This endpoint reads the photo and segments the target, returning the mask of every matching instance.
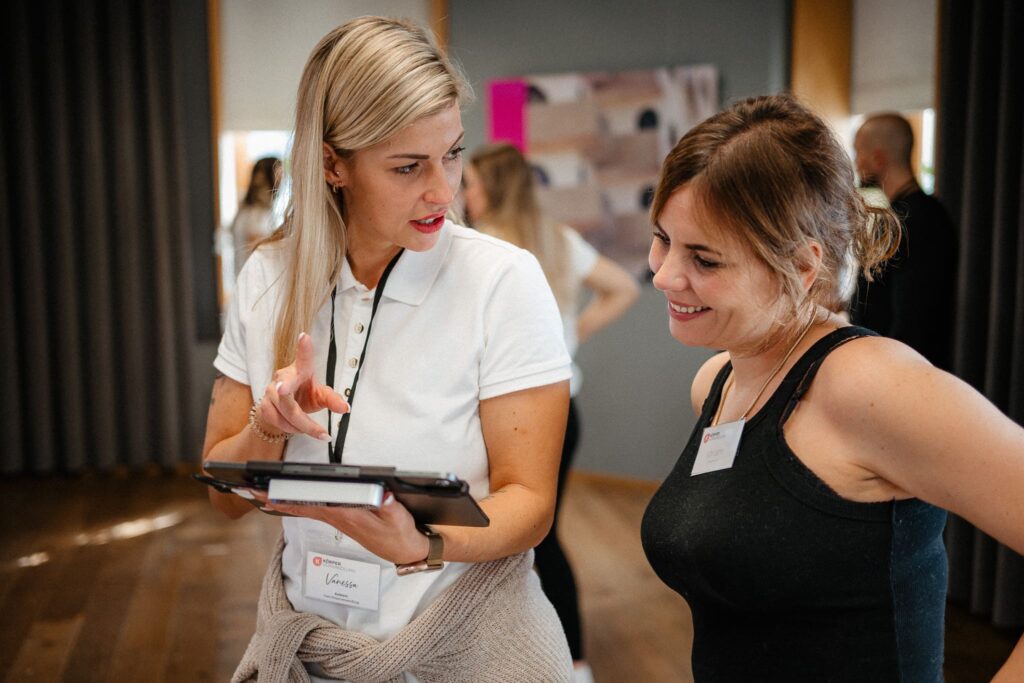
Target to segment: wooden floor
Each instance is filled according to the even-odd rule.
[[[0,675],[8,683],[33,681],[178,682],[227,681],[254,627],[256,599],[265,565],[279,528],[276,519],[254,513],[231,523],[209,509],[202,486],[180,476],[0,481]],[[692,633],[687,604],[660,583],[647,565],[638,538],[639,521],[653,486],[576,474],[567,489],[561,532],[577,572],[584,618],[586,648],[598,683],[691,681],[688,662]],[[984,621],[950,610],[946,681],[956,683],[988,680],[1012,646],[1016,635],[991,628]]]

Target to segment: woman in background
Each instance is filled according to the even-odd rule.
[[[1024,547],[1024,431],[961,380],[932,366],[909,346],[848,324],[843,315],[846,258],[852,253],[867,276],[895,251],[900,227],[891,211],[866,206],[855,190],[851,162],[825,122],[786,95],[743,100],[688,131],[665,160],[652,207],[654,237],[649,257],[654,286],[665,294],[670,334],[684,345],[726,350],[707,361],[693,380],[691,398],[698,421],[677,464],[649,504],[642,525],[642,542],[653,569],[691,606],[694,628],[692,667],[697,683],[744,681],[941,681],[947,565],[942,534],[948,509],[1021,553]],[[1018,645],[996,681],[1024,681],[1024,645]]]
[[[236,276],[240,272],[245,261],[259,241],[269,236],[275,228],[273,218],[273,204],[281,176],[281,161],[276,157],[265,157],[256,161],[252,169],[250,182],[246,194],[232,223],[231,230],[234,248],[234,260]]]
[[[579,345],[623,315],[640,294],[636,280],[616,263],[602,256],[575,231],[543,217],[537,203],[533,170],[518,149],[508,144],[495,144],[480,148],[473,153],[464,172],[464,200],[470,223],[479,230],[529,250],[537,257],[554,294],[561,314],[566,344],[573,357]],[[558,506],[579,436],[579,421],[574,403],[571,399],[567,427],[558,478],[558,499],[554,525],[536,550],[536,566],[544,590],[554,605],[565,628],[575,666],[577,681],[588,681],[591,677],[583,655],[577,592],[572,570],[557,537]],[[569,395],[576,397],[582,383],[581,370],[574,364]],[[592,292],[590,302],[578,313],[584,290]]]

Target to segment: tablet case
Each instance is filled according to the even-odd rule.
[[[452,474],[408,471],[387,467],[271,461],[226,462],[210,461],[202,466],[210,476],[193,475],[199,480],[223,492],[233,492],[234,487],[242,487],[266,490],[272,478],[284,478],[302,480],[355,481],[380,483],[394,494],[396,499],[405,505],[418,523],[478,527],[489,526],[489,519],[469,493],[469,485]]]

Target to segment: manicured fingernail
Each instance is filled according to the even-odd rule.
[[[325,432],[321,432],[317,438],[321,441],[326,442],[330,442],[331,440],[331,436]]]
[[[383,500],[383,505],[390,505],[394,503],[394,496],[390,491],[385,493]]]
[[[280,394],[281,392],[281,388],[283,384],[283,381],[280,381],[275,384],[275,389],[276,393]]]
[[[304,336],[306,336],[306,332],[302,331],[304,332],[300,332],[298,336],[298,340],[301,341]]]

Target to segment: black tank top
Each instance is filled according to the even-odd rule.
[[[817,341],[797,362],[763,408],[746,423],[733,468],[690,477],[702,433],[712,420],[732,364],[727,363],[716,378],[697,424],[676,466],[650,502],[642,523],[642,542],[649,561],[661,579],[686,599],[692,609],[694,628],[692,664],[696,683],[761,681],[942,682],[943,635],[947,566],[942,534],[946,512],[916,499],[863,504],[841,498],[796,458],[784,440],[782,427],[830,351],[849,340],[875,334],[863,328],[846,326]]]

